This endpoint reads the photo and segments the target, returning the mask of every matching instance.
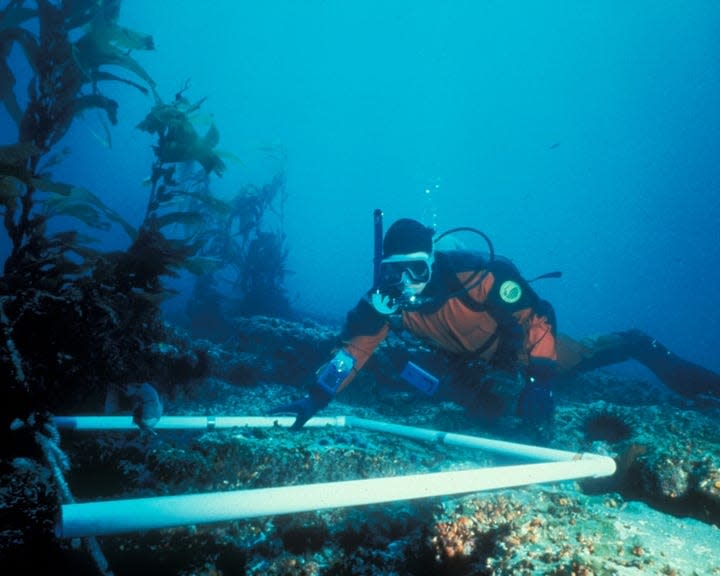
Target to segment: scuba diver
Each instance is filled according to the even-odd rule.
[[[414,336],[427,349],[445,354],[443,381],[409,361],[401,376],[429,396],[434,394],[459,403],[468,413],[490,423],[507,414],[518,416],[526,423],[540,428],[551,424],[554,411],[553,383],[575,374],[631,359],[646,365],[668,388],[687,398],[720,398],[720,375],[676,356],[653,338],[638,330],[618,332],[579,342],[557,332],[553,306],[538,295],[509,260],[495,255],[491,240],[481,231],[470,228],[456,228],[435,237],[434,231],[415,220],[403,218],[393,223],[382,238],[382,212],[375,210],[375,284],[348,314],[338,345],[331,359],[319,369],[308,396],[270,411],[297,415],[292,429],[299,429],[350,383],[391,329]],[[441,250],[434,247],[444,236],[459,231],[472,231],[485,238],[489,253],[457,249]],[[550,273],[541,277],[558,277],[560,273]]]

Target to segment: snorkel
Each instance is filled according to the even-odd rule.
[[[373,272],[373,282],[370,300],[373,307],[382,314],[389,315],[398,311],[399,306],[396,302],[398,295],[388,293],[387,287],[381,291],[381,268],[383,256],[383,211],[378,208],[373,211],[374,241]]]
[[[374,247],[373,270],[373,290],[379,289],[381,264],[383,255],[382,240],[383,242],[383,214],[381,209],[375,209],[373,214],[374,224]]]

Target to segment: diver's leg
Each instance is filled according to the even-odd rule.
[[[566,368],[582,372],[631,359],[638,361],[647,367],[667,386],[680,395],[692,398],[702,395],[720,397],[720,375],[677,356],[650,336],[639,330],[630,330],[605,335],[579,342],[570,341],[570,352],[567,356]]]
[[[712,396],[720,398],[720,375],[698,365],[677,356],[652,337],[639,330],[632,330],[619,333],[623,339],[631,357],[643,364],[648,368],[667,386],[682,396],[695,397],[702,395]]]
[[[586,372],[605,366],[622,362],[631,359],[630,354],[621,335],[617,333],[612,333],[589,338],[585,338],[579,341],[573,339],[563,334],[558,335],[556,340],[558,369],[563,373]]]

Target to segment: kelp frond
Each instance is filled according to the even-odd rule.
[[[124,69],[145,81],[150,88],[154,90],[156,83],[150,75],[130,54],[130,50],[154,50],[154,42],[151,35],[138,32],[118,25],[116,20],[116,16],[110,17],[104,12],[99,12],[93,19],[84,35],[76,41],[73,47],[73,53],[78,64],[88,77],[94,81],[98,80],[98,72],[102,66],[116,66]]]
[[[137,230],[118,214],[87,189],[66,184],[45,181],[42,183],[38,182],[38,189],[42,189],[51,193],[49,198],[44,202],[48,216],[57,215],[71,216],[81,221],[90,227],[101,230],[108,230],[113,223],[120,225],[132,240],[137,238]]]
[[[24,6],[24,0],[11,0],[4,9],[0,9],[0,30],[8,28],[18,27],[25,22],[37,16],[37,11],[33,9]]]
[[[129,52],[135,49],[152,50],[153,44],[152,37],[117,25],[119,4],[116,0],[63,2],[58,5],[45,0],[38,3],[39,36],[17,26],[0,29],[0,98],[20,128],[20,140],[33,140],[45,152],[66,134],[74,118],[91,108],[102,109],[112,124],[117,124],[117,102],[101,94],[98,89],[98,81],[122,81],[146,94],[150,88],[154,92],[155,82],[145,69],[133,59]],[[29,87],[30,103],[23,114],[19,109],[12,89],[15,79],[8,65],[10,46],[15,43],[21,45],[36,75]],[[104,69],[107,65],[119,67],[131,73],[131,78],[123,78]],[[86,31],[76,42],[71,41],[70,32],[81,25],[86,26]],[[8,21],[18,21],[17,17]]]
[[[226,165],[214,149],[219,141],[219,132],[215,124],[211,124],[203,138],[199,135],[191,120],[190,114],[198,109],[204,99],[192,105],[179,93],[172,104],[157,103],[146,117],[136,126],[141,130],[158,136],[158,143],[153,148],[160,163],[198,162],[204,169],[206,173],[214,173],[220,177],[225,170]]]
[[[21,125],[22,111],[15,95],[14,88],[17,80],[7,62],[14,42],[21,46],[31,67],[35,70],[39,52],[37,41],[31,33],[23,28],[15,27],[17,24],[5,25],[0,19],[0,100],[17,126]],[[22,18],[11,19],[13,22]]]

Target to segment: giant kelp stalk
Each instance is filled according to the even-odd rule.
[[[56,151],[75,119],[89,109],[100,109],[112,125],[117,123],[118,103],[100,91],[105,82],[121,82],[148,94],[155,94],[153,78],[130,56],[134,50],[152,50],[153,38],[118,25],[120,2],[115,0],[78,2],[12,1],[0,11],[0,100],[17,127],[17,142],[0,147],[0,207],[10,246],[0,281],[0,369],[3,373],[1,422],[4,434],[13,420],[26,422],[77,393],[132,367],[126,365],[123,338],[119,336],[137,314],[145,314],[152,320],[152,307],[132,294],[97,280],[108,267],[108,257],[88,245],[88,239],[74,227],[66,231],[50,223],[58,216],[74,220],[88,230],[105,230],[117,223],[134,239],[138,232],[89,190],[52,180],[50,169],[64,158],[65,151]],[[14,88],[16,78],[10,62],[14,47],[23,55],[30,71],[25,107],[17,100]],[[128,78],[106,71],[107,65],[127,73]]]
[[[218,236],[227,235],[249,210],[254,236],[243,227],[238,236],[244,239],[236,263],[249,269],[256,280],[243,284],[244,294],[278,291],[284,270],[261,268],[267,258],[283,266],[287,251],[267,230],[261,235],[258,220],[284,185],[284,178],[261,190],[257,202],[226,204],[214,199],[209,189],[209,178],[221,175],[226,167],[215,149],[220,133],[213,123],[202,137],[196,130],[195,116],[204,101],[189,103],[182,88],[171,103],[164,103],[155,90],[155,81],[132,56],[135,50],[152,50],[153,38],[118,25],[120,0],[11,0],[0,7],[0,103],[17,127],[17,141],[0,146],[0,209],[9,247],[0,281],[0,473],[0,506],[3,528],[0,532],[0,558],[7,549],[23,551],[17,544],[32,538],[36,550],[42,550],[41,539],[51,537],[55,492],[62,493],[64,462],[50,415],[69,409],[98,411],[107,384],[175,376],[191,377],[202,370],[202,362],[190,352],[187,365],[181,355],[162,352],[173,347],[160,345],[172,335],[161,320],[159,302],[169,295],[162,278],[176,275],[182,270],[204,275],[228,262],[203,248]],[[58,150],[75,119],[88,109],[100,110],[112,125],[117,123],[118,103],[101,91],[107,82],[120,82],[153,97],[153,107],[138,128],[156,136],[149,197],[143,220],[136,230],[89,190],[52,179],[51,168],[64,159],[67,149]],[[107,253],[91,247],[89,234],[108,229],[119,225],[130,237],[129,249]],[[16,56],[23,55],[29,71],[26,100],[16,98]],[[54,492],[47,473],[48,465],[55,476]],[[77,573],[57,565],[56,571]],[[95,559],[102,572],[102,559]]]
[[[70,397],[76,404],[83,391],[104,387],[108,382],[151,377],[152,360],[146,351],[163,333],[158,304],[171,293],[161,280],[183,270],[202,275],[229,264],[249,271],[238,284],[249,307],[256,304],[263,313],[263,301],[283,302],[282,283],[286,253],[282,233],[260,230],[260,220],[284,185],[284,177],[259,190],[245,189],[231,205],[215,200],[209,190],[209,177],[222,175],[226,166],[215,149],[220,133],[213,123],[203,135],[198,134],[196,116],[205,99],[192,103],[185,98],[186,84],[169,104],[162,101],[149,74],[132,57],[133,50],[152,50],[153,38],[118,25],[119,0],[29,3],[13,0],[0,13],[0,99],[19,130],[17,143],[0,147],[0,203],[11,248],[0,281],[0,368],[11,377],[1,391],[11,408],[0,423],[19,417],[24,421],[40,405],[51,409]],[[145,217],[137,231],[89,190],[52,180],[50,169],[64,158],[56,149],[76,118],[88,109],[99,109],[116,125],[118,103],[100,90],[107,81],[122,82],[154,97],[154,107],[137,127],[157,137]],[[48,225],[55,216],[74,218],[87,229],[104,230],[119,224],[132,239],[128,250],[105,253],[92,248],[76,228],[59,230]],[[15,77],[9,61],[14,47],[19,47],[32,71],[24,110],[14,92]],[[216,238],[236,234],[242,239],[231,259],[203,249]],[[125,72],[125,77],[106,71],[107,65]]]
[[[0,558],[10,549],[22,555],[20,543],[32,540],[36,550],[52,549],[53,522],[60,500],[68,500],[56,435],[49,415],[66,410],[100,409],[106,386],[133,380],[153,379],[171,369],[189,378],[202,362],[163,367],[162,341],[169,335],[160,318],[158,303],[166,294],[160,277],[176,274],[179,268],[192,269],[209,260],[192,259],[200,244],[195,234],[173,236],[167,231],[200,219],[198,212],[178,204],[193,195],[174,174],[177,166],[198,162],[205,170],[219,174],[223,166],[213,151],[219,135],[215,127],[201,140],[188,121],[193,108],[183,105],[182,91],[171,105],[164,105],[155,91],[153,78],[130,56],[135,49],[153,49],[152,38],[118,25],[118,0],[40,1],[31,3],[12,1],[0,10],[0,101],[17,127],[17,141],[0,147],[0,203],[9,249],[0,281],[0,422],[0,506],[3,528],[0,532]],[[117,123],[118,103],[100,90],[107,81],[122,82],[154,97],[155,106],[140,127],[159,135],[147,212],[137,231],[89,190],[52,180],[50,169],[66,155],[56,151],[76,118],[88,109],[99,109],[113,125]],[[128,250],[108,253],[89,247],[90,239],[76,229],[104,231],[119,224],[131,238]],[[19,51],[23,54],[30,70],[27,102],[19,101],[13,88],[16,80],[11,63]],[[97,545],[90,551],[102,573],[106,569]],[[221,205],[203,197],[204,210],[220,210]],[[105,71],[106,65],[124,71],[128,78]],[[183,363],[182,353],[173,355],[167,363]],[[77,572],[56,565],[57,572]],[[54,486],[46,471],[53,470]],[[68,221],[78,223],[66,230]]]

